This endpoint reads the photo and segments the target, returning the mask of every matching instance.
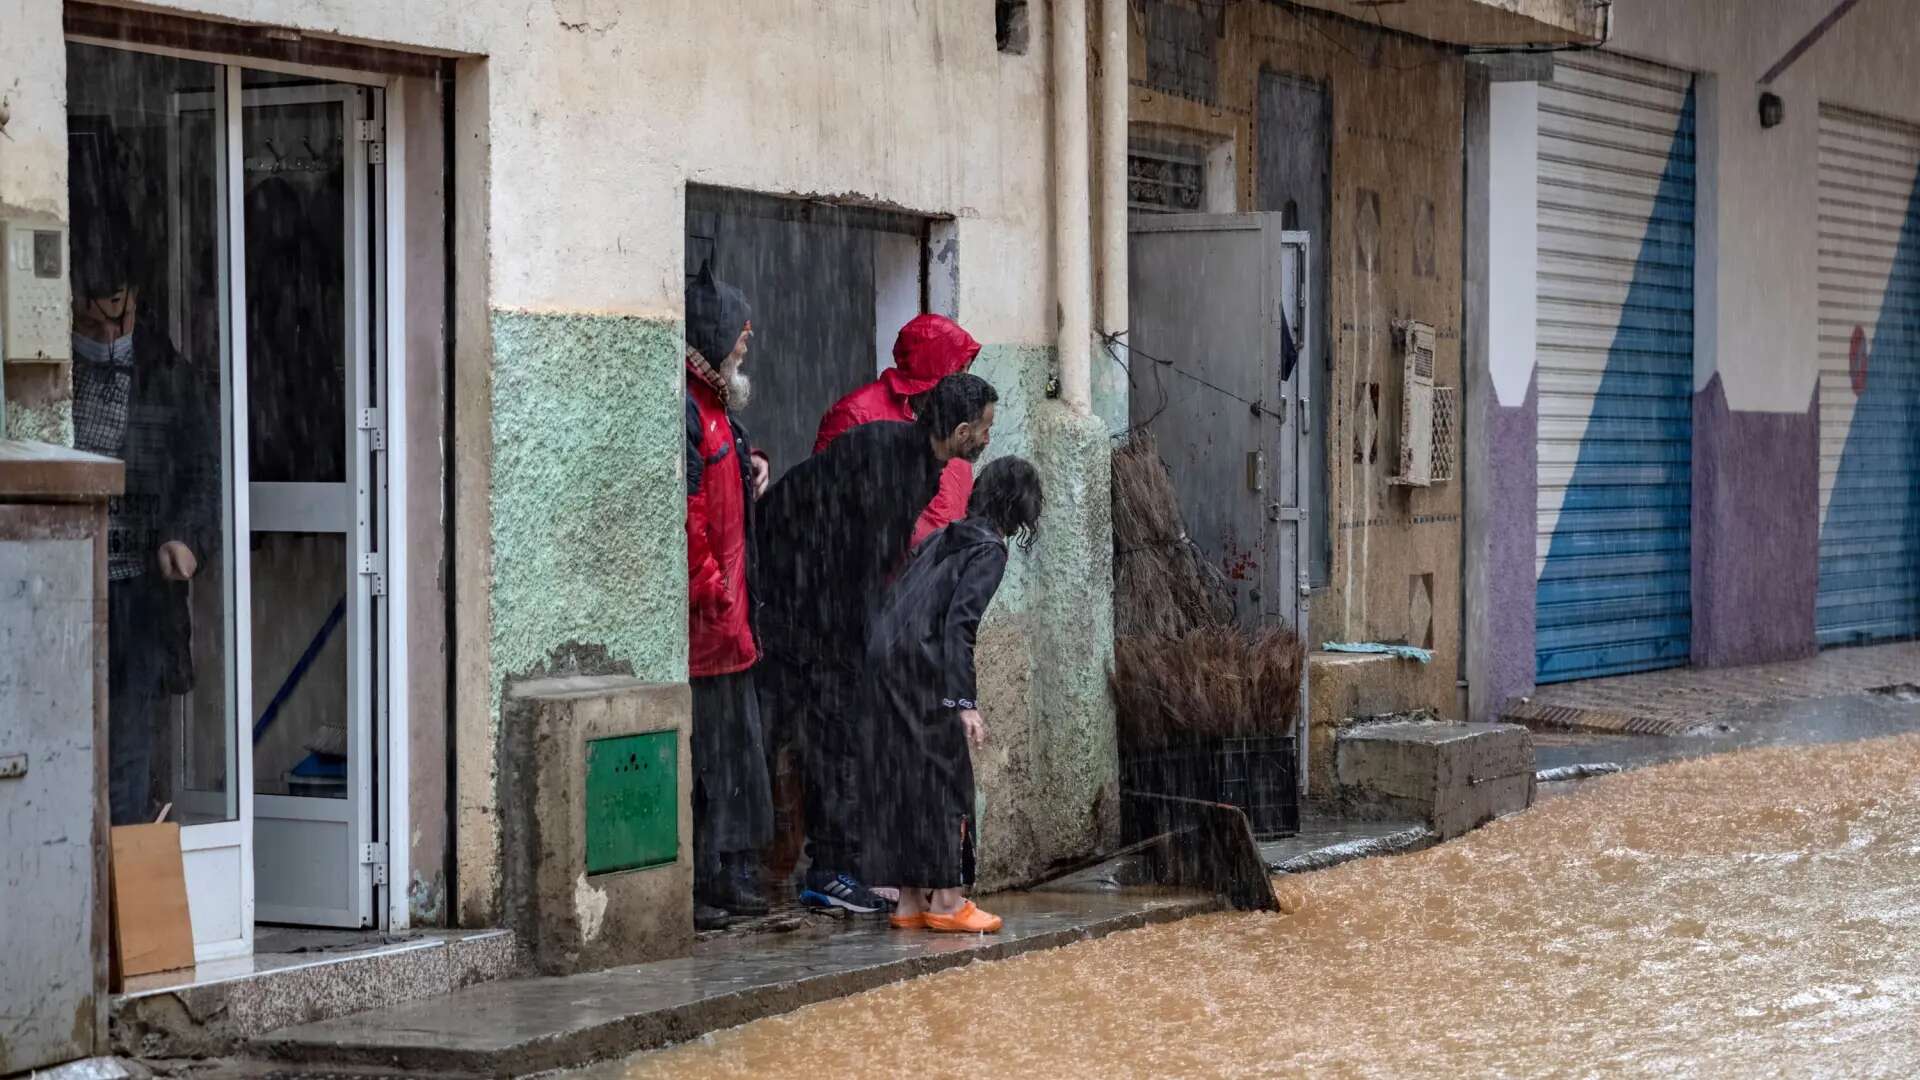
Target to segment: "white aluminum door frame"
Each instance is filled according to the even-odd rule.
[[[243,90],[243,109],[337,103],[341,110],[342,161],[345,178],[343,229],[346,364],[342,425],[348,441],[347,472],[341,484],[276,484],[248,488],[257,530],[286,532],[311,531],[341,535],[346,542],[342,585],[346,594],[348,767],[346,799],[260,794],[254,797],[256,841],[276,842],[258,832],[279,822],[323,823],[345,828],[345,847],[315,853],[321,857],[344,856],[344,866],[319,868],[321,875],[346,874],[345,906],[257,902],[256,913],[262,921],[359,928],[375,924],[372,860],[365,856],[373,839],[376,760],[372,752],[375,704],[380,681],[375,670],[375,605],[364,555],[381,549],[376,532],[379,521],[377,468],[370,455],[370,439],[359,420],[370,407],[369,378],[377,312],[371,293],[376,270],[368,241],[373,227],[372,187],[368,180],[369,144],[356,136],[357,124],[370,115],[368,99],[379,91],[336,84]]]
[[[1281,296],[1282,314],[1292,332],[1298,355],[1292,379],[1280,384],[1283,401],[1291,394],[1296,404],[1296,423],[1281,428],[1280,437],[1294,440],[1296,466],[1292,480],[1298,516],[1294,533],[1296,549],[1296,582],[1280,582],[1275,586],[1294,598],[1294,624],[1304,645],[1308,634],[1310,598],[1310,552],[1313,482],[1312,429],[1313,408],[1309,395],[1312,374],[1318,361],[1312,330],[1312,242],[1310,232],[1303,230],[1282,231]],[[1310,772],[1308,765],[1309,720],[1308,674],[1310,665],[1302,665],[1298,697],[1296,725],[1296,749],[1299,760],[1297,777],[1300,798],[1307,797]]]
[[[223,511],[228,528],[223,563],[228,683],[229,793],[236,806],[232,820],[181,827],[181,844],[194,933],[196,963],[252,953],[253,942],[253,765],[248,717],[252,716],[250,619],[243,622],[241,612],[251,612],[250,571],[250,509],[245,499],[234,498],[246,481],[247,412],[233,405],[246,384],[245,261],[235,257],[243,242],[243,200],[237,197],[244,179],[243,163],[234,149],[240,145],[240,85],[236,69],[228,67],[221,72],[224,84],[214,100],[221,182],[217,194],[221,230],[217,245],[224,288],[219,290],[225,359],[221,375]]]

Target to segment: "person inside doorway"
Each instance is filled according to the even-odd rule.
[[[141,309],[139,242],[122,186],[102,176],[74,175],[72,183],[72,409],[75,448],[124,460],[125,493],[110,500],[108,515],[109,802],[113,825],[151,821],[155,809],[152,776],[153,746],[166,721],[168,699],[194,689],[190,587],[213,553],[220,532],[217,388],[186,362]]]
[[[928,313],[915,316],[900,329],[892,350],[894,363],[880,377],[842,397],[822,418],[812,451],[819,454],[834,440],[856,426],[879,420],[914,421],[914,400],[928,391],[943,377],[969,370],[982,345],[955,321],[942,315]],[[917,521],[912,541],[916,548],[929,534],[964,516],[973,482],[973,463],[958,457],[948,462],[940,478],[938,492]]]
[[[803,808],[810,864],[799,887],[803,903],[861,913],[879,911],[886,902],[858,880],[861,805],[870,795],[861,779],[860,757],[867,733],[862,718],[860,689],[867,630],[890,575],[907,555],[916,523],[938,490],[941,475],[951,460],[975,461],[988,446],[997,394],[988,382],[968,373],[943,377],[925,396],[913,422],[880,421],[856,427],[787,473],[760,504],[761,526],[756,534],[764,661],[758,687],[777,742],[799,745],[804,781]]]
[[[1037,469],[1022,457],[1003,457],[986,466],[972,491],[965,517],[931,535],[890,590],[873,624],[865,659],[869,690],[865,705],[871,727],[864,767],[870,793],[870,831],[863,846],[861,871],[866,880],[896,884],[900,900],[890,920],[894,928],[988,934],[1000,930],[1003,920],[978,908],[963,892],[974,881],[975,787],[970,752],[984,746],[988,733],[977,703],[974,650],[977,627],[1005,572],[1009,540],[1030,551],[1045,501]]]
[[[735,917],[765,915],[771,908],[758,888],[759,852],[772,835],[772,808],[760,711],[752,672],[759,655],[752,612],[755,596],[752,561],[755,499],[766,490],[767,459],[753,450],[735,414],[747,404],[751,384],[743,369],[752,333],[750,305],[739,289],[715,279],[707,267],[687,290],[686,402],[687,538],[690,615],[689,666],[692,701],[693,802],[696,928],[717,929]]]

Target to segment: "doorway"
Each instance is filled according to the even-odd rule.
[[[109,634],[111,799],[117,824],[167,813],[180,823],[197,960],[250,953],[255,921],[337,927],[375,926],[387,869],[380,812],[387,670],[386,570],[401,554],[388,539],[388,371],[385,95],[382,86],[72,41],[68,48],[74,274],[76,443],[126,460],[129,491],[109,509],[118,560],[111,573]],[[152,552],[177,539],[193,554],[191,571]]]
[[[686,274],[690,281],[708,263],[717,277],[742,289],[754,308],[754,340],[747,365],[755,386],[752,401],[740,415],[756,446],[770,455],[774,480],[812,453],[820,419],[844,395],[872,380],[893,363],[891,353],[898,330],[911,318],[932,308],[926,262],[927,238],[934,219],[888,210],[840,205],[690,185],[687,194]]]
[[[1285,228],[1324,238],[1330,236],[1332,107],[1329,91],[1324,83],[1264,69],[1259,78],[1257,126],[1258,163],[1256,191],[1257,210],[1282,213]],[[1310,399],[1309,412],[1316,435],[1308,440],[1306,466],[1312,512],[1307,533],[1308,575],[1312,588],[1328,584],[1332,552],[1329,519],[1327,440],[1333,357],[1329,348],[1308,368],[1303,389]],[[1316,340],[1331,341],[1327,303],[1330,292],[1330,246],[1324,243],[1315,246],[1309,271],[1310,300],[1303,324]]]

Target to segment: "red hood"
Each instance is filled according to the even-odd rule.
[[[911,397],[931,389],[941,378],[966,370],[981,349],[981,345],[952,319],[936,314],[921,314],[909,321],[900,331],[893,348],[894,365],[880,376],[891,391],[903,397]]]

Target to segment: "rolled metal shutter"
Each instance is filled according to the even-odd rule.
[[[1540,87],[1538,149],[1538,504],[1535,680],[1545,683],[1683,665],[1690,655],[1690,486],[1693,350],[1694,94],[1691,74],[1595,51],[1568,55],[1557,61],[1553,81]]]
[[[1920,636],[1920,128],[1824,105],[1820,115],[1819,188],[1820,448],[1820,537],[1816,635],[1822,646]]]

